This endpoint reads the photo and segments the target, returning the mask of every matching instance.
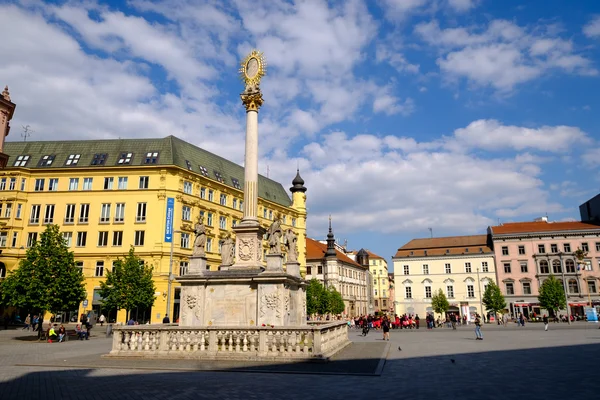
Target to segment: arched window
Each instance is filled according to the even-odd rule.
[[[578,283],[577,280],[573,279],[571,279],[568,281],[569,293],[575,293],[575,294],[579,293]]]
[[[555,274],[563,273],[562,272],[561,264],[559,260],[555,260],[552,262],[552,266],[553,272]]]
[[[546,260],[542,260],[539,262],[540,274],[549,274],[549,266],[547,261]]]
[[[567,259],[565,262],[565,268],[567,273],[575,273],[575,264],[573,260],[571,259]]]

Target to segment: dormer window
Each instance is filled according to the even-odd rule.
[[[185,160],[186,166],[188,170],[192,170],[192,164],[187,160]]]
[[[221,173],[218,171],[214,170],[213,172],[214,172],[215,177],[217,181],[222,182],[223,182],[223,179]]]
[[[91,165],[105,165],[106,160],[107,158],[107,154],[105,153],[97,153],[99,154],[95,154],[91,163]]]
[[[117,163],[122,165],[129,164],[131,163],[133,155],[133,153],[121,153]]]
[[[148,152],[146,155],[145,162],[143,163],[148,164],[157,164],[159,153],[157,152]]]
[[[77,165],[81,155],[79,154],[70,154],[65,162],[65,165],[68,166],[73,165]]]
[[[40,167],[50,166],[53,162],[55,158],[55,155],[46,155],[42,157],[39,162],[38,165]]]
[[[241,187],[238,179],[234,178],[231,178],[233,185],[236,189],[241,189]]]
[[[15,161],[14,166],[17,167],[25,167],[28,162],[30,158],[30,156],[28,155],[19,155]]]
[[[206,167],[200,165],[199,168],[201,175],[206,176],[204,177],[208,177],[208,172]]]

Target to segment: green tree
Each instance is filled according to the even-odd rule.
[[[134,254],[134,248],[131,247],[126,257],[115,261],[113,270],[107,273],[106,280],[100,283],[100,288],[99,293],[102,298],[103,306],[109,309],[123,309],[127,310],[127,319],[129,319],[129,313],[133,310],[139,308],[149,308],[154,304],[155,298],[155,287],[152,275],[153,270],[152,266],[146,265],[139,257]]]
[[[442,290],[443,289],[439,289],[438,291],[433,294],[431,301],[432,308],[435,312],[440,314],[444,313],[448,310],[450,305],[445,295]]]
[[[328,300],[323,285],[316,279],[314,278],[309,281],[306,291],[307,303],[307,315],[321,314],[325,314],[326,312]]]
[[[328,312],[335,315],[343,313],[345,309],[345,304],[342,297],[341,293],[337,291],[334,287],[330,287],[327,293],[329,297],[328,306]]]
[[[553,316],[557,310],[566,308],[566,300],[562,283],[551,274],[541,285],[539,291],[538,300],[541,307],[547,309]]]
[[[25,257],[20,263],[17,269],[10,272],[0,285],[0,300],[3,304],[29,310],[43,315],[46,311],[57,312],[77,309],[86,296],[83,273],[75,264],[73,252],[70,252],[57,225],[47,225],[45,231],[41,233],[39,241],[35,242],[27,251]]]
[[[500,288],[494,282],[490,282],[484,292],[483,296],[482,301],[485,306],[486,310],[496,313],[506,308],[506,302],[504,297],[501,292]]]

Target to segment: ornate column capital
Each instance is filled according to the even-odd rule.
[[[240,95],[242,102],[245,107],[247,112],[252,111],[258,111],[262,105],[264,101],[260,89],[248,88],[245,92]]]

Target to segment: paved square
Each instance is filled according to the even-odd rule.
[[[111,398],[138,399],[329,399],[398,398],[421,399],[499,399],[516,398],[539,399],[595,399],[599,397],[596,381],[597,367],[600,357],[600,329],[594,324],[579,323],[574,325],[555,324],[545,333],[541,324],[530,324],[524,328],[489,325],[484,326],[484,341],[476,341],[472,327],[461,327],[455,331],[451,329],[392,331],[386,363],[380,376],[364,376],[311,374],[240,372],[233,366],[227,366],[228,372],[198,371],[155,371],[141,368],[151,365],[142,361],[128,369],[108,365],[73,368],[71,360],[97,360],[99,354],[109,351],[110,339],[97,337],[87,342],[73,341],[61,344],[53,344],[16,340],[14,336],[25,336],[21,331],[0,331],[0,399],[106,399]],[[364,345],[349,350],[354,362],[359,364],[374,355],[361,353],[383,348]],[[358,331],[350,331],[350,338],[357,343],[381,342],[381,332],[372,332],[364,339]],[[162,368],[177,367],[177,362],[161,361]]]

